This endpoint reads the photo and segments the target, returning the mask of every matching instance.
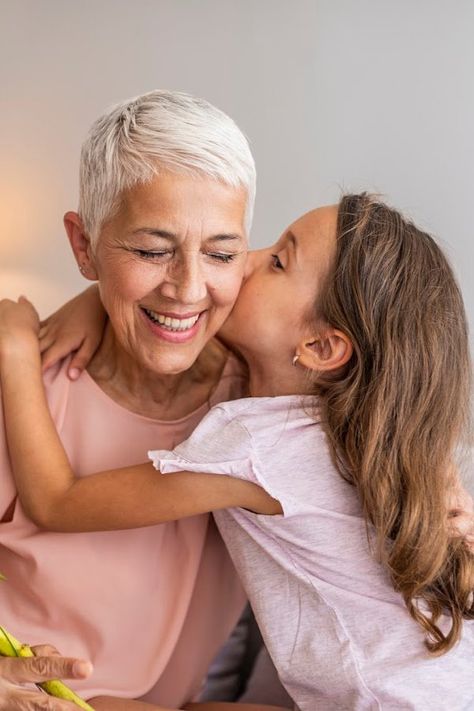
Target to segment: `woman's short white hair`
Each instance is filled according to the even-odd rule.
[[[242,187],[247,191],[246,228],[249,233],[252,219],[256,186],[255,164],[246,138],[231,118],[208,102],[181,92],[156,90],[116,105],[93,123],[81,151],[79,213],[86,232],[94,244],[104,222],[112,217],[119,206],[121,193],[139,183],[147,182],[162,171],[166,171],[209,176],[233,187]]]

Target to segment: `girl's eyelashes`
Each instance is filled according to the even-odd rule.
[[[273,266],[278,269],[284,269],[284,267],[277,254],[272,254],[271,257]]]

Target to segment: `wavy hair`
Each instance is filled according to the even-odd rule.
[[[337,252],[333,269],[318,301],[317,310],[327,323],[350,336],[355,350],[349,363],[336,377],[318,378],[317,388],[323,419],[338,469],[344,478],[357,488],[369,529],[375,529],[376,552],[389,571],[395,589],[401,593],[411,615],[426,633],[426,647],[435,655],[450,650],[460,637],[463,619],[474,619],[474,557],[462,540],[450,535],[446,511],[456,451],[469,429],[471,370],[467,324],[461,294],[448,261],[432,238],[374,196],[364,193],[344,196],[339,203],[337,231]],[[442,614],[451,619],[450,629],[442,619]]]

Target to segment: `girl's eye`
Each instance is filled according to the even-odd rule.
[[[235,257],[236,256],[235,254],[225,253],[207,253],[207,257],[208,256],[215,260],[220,262],[227,263],[231,262]]]
[[[151,251],[139,249],[134,249],[133,252],[140,257],[149,260],[157,260],[167,255],[171,254],[171,251],[167,250],[163,251]]]
[[[278,256],[279,255],[273,254],[271,256],[273,266],[278,269],[284,269],[283,265],[280,260]]]

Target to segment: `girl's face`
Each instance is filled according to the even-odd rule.
[[[249,253],[244,281],[235,305],[219,334],[230,345],[240,352],[250,365],[255,361],[265,364],[270,368],[289,365],[302,338],[313,336],[315,304],[320,287],[335,257],[336,245],[337,206],[326,206],[312,211],[302,216],[286,229],[276,244],[268,248]]]

